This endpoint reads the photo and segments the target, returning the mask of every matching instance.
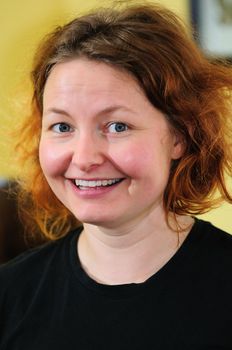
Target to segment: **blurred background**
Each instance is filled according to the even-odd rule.
[[[30,0],[0,0],[0,45],[1,49],[0,62],[0,119],[1,123],[0,134],[0,187],[7,187],[7,181],[16,175],[20,175],[20,170],[15,165],[16,154],[12,151],[12,131],[14,127],[26,114],[30,96],[30,86],[29,75],[33,54],[41,38],[55,27],[66,22],[89,9],[100,6],[109,5],[110,1],[98,0],[42,0],[38,1]],[[209,54],[219,56],[229,56],[232,51],[232,0],[174,0],[155,1],[173,10],[184,20],[189,27],[193,22],[199,31],[198,44]],[[203,218],[209,220],[223,229],[232,233],[232,206],[226,204],[221,207],[203,216]],[[0,206],[0,247],[5,244],[1,240],[1,231],[7,232],[2,226],[3,217],[9,216],[8,221],[12,223],[12,211],[18,210],[11,204],[11,214],[5,213],[7,197],[6,195]],[[11,236],[9,246],[13,238],[12,232],[8,232]],[[229,178],[229,183],[232,188],[232,182]],[[0,249],[0,263],[1,261],[1,247]],[[218,47],[218,43],[223,45]],[[17,250],[12,255],[17,254]]]

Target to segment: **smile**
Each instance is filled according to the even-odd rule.
[[[120,178],[122,179],[113,179],[95,180],[74,180],[75,185],[80,189],[92,188],[101,187],[111,186],[122,181],[124,179]]]

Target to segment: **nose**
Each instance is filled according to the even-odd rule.
[[[91,170],[91,169],[104,163],[105,157],[104,153],[106,149],[106,145],[100,135],[95,135],[85,134],[79,135],[74,145],[73,150],[72,163],[79,168],[79,170],[86,172]]]

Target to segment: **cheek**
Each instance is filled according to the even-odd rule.
[[[155,141],[152,137],[149,143],[147,139],[144,139],[140,142],[135,142],[137,143],[125,146],[112,156],[115,162],[115,164],[125,175],[129,176],[132,180],[132,184],[133,188],[137,186],[138,183],[143,183],[143,189],[149,192],[152,186],[163,188],[167,183],[170,171],[171,159],[169,149],[167,144],[163,145],[161,141],[157,136]]]
[[[48,177],[52,177],[61,174],[65,171],[66,167],[66,165],[68,162],[68,156],[61,145],[56,145],[52,144],[47,140],[41,139],[40,144],[39,150],[39,154],[40,164],[45,176]]]
[[[116,152],[112,152],[111,156],[115,164],[122,172],[131,177],[137,179],[145,176],[148,172],[149,168],[155,167],[156,159],[154,153],[150,147],[146,147],[143,143],[137,144],[125,146],[121,149]]]

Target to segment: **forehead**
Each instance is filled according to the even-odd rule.
[[[85,90],[92,91],[99,91],[109,93],[112,91],[117,92],[128,89],[126,87],[130,86],[130,91],[137,91],[137,93],[143,94],[143,92],[136,80],[132,75],[125,71],[102,62],[93,61],[81,58],[83,59],[75,59],[65,62],[56,64],[53,68],[49,76],[45,85],[45,95],[50,88],[54,89],[54,88],[61,92],[71,91],[71,90],[75,89],[80,92],[85,92]]]
[[[44,111],[51,108],[58,108],[68,110],[77,110],[82,112],[88,109],[89,113],[94,112],[97,110],[106,109],[114,105],[119,105],[132,110],[145,110],[148,112],[152,109],[154,112],[154,108],[150,103],[134,77],[125,71],[115,68],[110,65],[100,62],[92,61],[85,59],[75,59],[69,61],[57,64],[54,66],[47,80],[44,91],[43,100]]]
[[[78,120],[94,120],[96,116],[109,116],[113,113],[119,113],[123,118],[127,118],[141,126],[152,127],[159,124],[166,128],[168,123],[162,112],[155,108],[147,98],[134,77],[126,72],[101,62],[92,61],[85,59],[76,59],[55,65],[49,76],[45,87],[43,101],[43,115],[44,117],[57,110],[62,111]]]

